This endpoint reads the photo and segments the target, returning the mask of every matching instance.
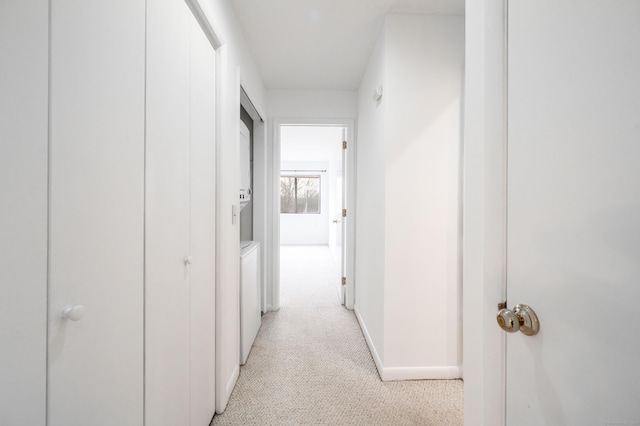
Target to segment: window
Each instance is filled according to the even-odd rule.
[[[280,181],[281,213],[316,214],[320,214],[320,176],[300,176],[282,175]]]

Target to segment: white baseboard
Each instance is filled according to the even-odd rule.
[[[359,313],[356,305],[354,309],[355,314],[376,366],[382,381],[422,380],[435,379],[457,379],[461,378],[462,368],[458,366],[413,367],[384,367],[383,363],[375,347],[365,324]]]
[[[390,367],[384,368],[381,377],[383,381],[421,380],[448,379],[458,379],[461,377],[458,366],[438,366],[436,367]]]
[[[354,311],[359,324],[364,336],[366,342],[369,348],[371,354],[373,358],[378,371],[382,380],[383,374],[383,364],[381,359],[373,343],[370,335],[362,318],[359,313],[357,306],[354,306]]]

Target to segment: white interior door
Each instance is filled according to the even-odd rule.
[[[640,336],[635,325],[640,314],[640,129],[640,4],[637,0],[513,0],[509,2],[508,31],[508,219],[507,287],[508,305],[527,304],[536,311],[541,324],[539,335],[528,337],[520,333],[507,335],[507,425],[581,425],[640,424],[640,369],[638,363]]]
[[[338,230],[336,240],[338,247],[339,245],[340,273],[338,284],[339,286],[339,298],[341,304],[345,304],[346,286],[346,282],[349,278],[347,274],[347,228],[348,222],[347,215],[343,213],[347,212],[347,167],[348,153],[347,128],[342,128],[342,146],[340,176],[339,181],[342,187],[339,189],[341,208],[338,218]]]
[[[249,129],[244,122],[240,121],[239,124],[239,140],[238,144],[239,146],[240,178],[240,187],[241,195],[247,196],[250,195],[251,183],[251,168],[250,164],[251,160],[251,143],[250,145],[251,134]]]
[[[140,425],[143,421],[143,252],[144,162],[144,100],[145,2],[126,0],[103,2],[71,2],[51,1],[49,249],[48,410],[48,425]],[[66,320],[62,315],[66,307],[75,308]]]
[[[148,425],[197,425],[208,424],[215,412],[215,255],[215,52],[187,5],[181,1],[153,1],[147,7],[147,133],[145,298],[145,420]]]
[[[343,177],[339,171],[336,181],[336,189],[335,189],[337,205],[334,210],[332,222],[335,231],[333,250],[333,258],[336,265],[336,279],[335,279],[338,297],[341,303],[344,303],[344,291],[342,283],[341,285],[343,274],[342,266],[343,254],[343,238],[342,203],[342,197]],[[340,152],[340,160],[341,162],[342,152]]]

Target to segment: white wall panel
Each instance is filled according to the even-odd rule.
[[[388,80],[383,101],[388,103],[385,166],[385,248],[387,252],[385,267],[385,367],[456,367],[459,361],[461,325],[459,321],[459,215],[459,177],[464,37],[463,18],[454,16],[419,16],[393,15],[387,19],[388,60],[387,64]],[[416,340],[416,331],[422,337]]]
[[[267,95],[269,112],[269,116],[275,118],[283,118],[287,119],[296,118],[307,118],[311,119],[330,118],[355,118],[358,112],[357,92],[346,90],[307,90],[268,90]]]
[[[460,183],[459,179],[463,48],[463,18],[452,16],[389,15],[362,81],[359,94],[359,123],[357,257],[356,309],[368,335],[383,380],[459,377],[461,325],[460,320],[460,259],[459,254],[460,224]],[[380,85],[383,89],[382,98],[377,102],[372,99],[373,90]]]
[[[388,105],[384,96],[380,102],[374,102],[372,94],[376,87],[386,85],[386,52],[385,33],[383,32],[377,42],[362,80],[358,95],[358,141],[360,149],[357,161],[357,196],[356,241],[357,248],[356,257],[356,274],[357,280],[355,300],[355,309],[369,334],[371,349],[375,356],[384,359],[384,255],[384,205],[386,197],[383,172],[385,160],[384,138],[387,118],[386,113]]]

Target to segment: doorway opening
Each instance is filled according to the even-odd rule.
[[[352,127],[350,122],[328,123],[288,123],[276,125],[276,142],[277,152],[274,177],[277,181],[277,217],[279,265],[276,282],[279,304],[300,304],[302,298],[325,298],[353,309],[353,280],[349,285],[349,271],[353,271],[351,253],[353,249],[350,238],[353,225],[347,221],[351,191],[349,142]]]

